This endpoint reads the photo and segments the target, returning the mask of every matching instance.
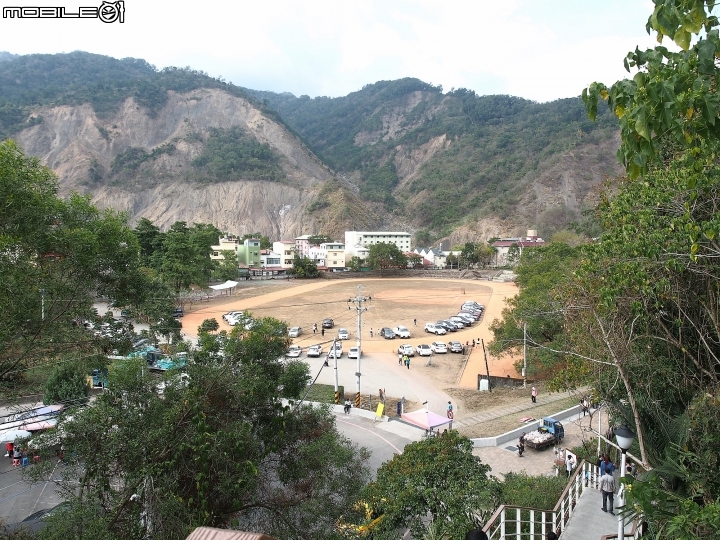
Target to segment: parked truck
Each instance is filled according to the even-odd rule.
[[[538,450],[543,450],[552,446],[557,446],[564,437],[564,428],[561,422],[549,417],[541,419],[537,430],[530,432],[525,435],[525,442],[528,447]]]

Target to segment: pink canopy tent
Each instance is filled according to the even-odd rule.
[[[452,420],[422,408],[421,410],[402,414],[401,417],[404,420],[427,430],[434,428],[438,426],[450,423]]]

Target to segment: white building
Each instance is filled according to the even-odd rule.
[[[261,250],[261,268],[274,268],[278,269],[282,268],[281,263],[282,255],[271,250]]]
[[[273,246],[272,251],[280,255],[281,257],[280,266],[285,269],[291,268],[293,264],[294,255],[296,243],[294,240],[282,240],[280,241],[273,242]]]
[[[373,245],[381,243],[395,244],[401,252],[407,252],[411,251],[411,234],[404,232],[364,231],[345,231],[345,260],[349,261],[353,256],[357,256],[361,258],[366,258],[369,248]]]
[[[303,235],[295,238],[295,251],[300,257],[309,258],[309,250],[311,246],[309,239],[312,235]]]
[[[308,249],[308,258],[315,260],[318,267],[322,267],[330,269],[337,268],[345,268],[345,245],[337,242],[328,243],[324,243],[319,246],[313,246]]]

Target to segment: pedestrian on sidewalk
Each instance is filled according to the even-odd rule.
[[[407,356],[405,356],[405,361],[404,361],[406,366],[409,371],[410,368],[410,358]]]
[[[520,436],[517,447],[518,449],[518,453],[519,457],[522,457],[525,449],[525,437],[526,433],[524,431]]]
[[[588,412],[589,408],[589,404],[587,398],[588,397],[583,397],[580,401],[580,405],[583,413],[583,417],[585,417]]]
[[[607,501],[609,501],[609,513],[614,515],[613,508],[613,503],[614,493],[617,487],[614,477],[606,470],[602,477],[600,479],[600,490],[602,494],[602,498],[603,502],[602,511],[607,513]]]
[[[536,387],[533,386],[531,392],[531,399],[532,403],[536,403],[537,394],[538,394]]]
[[[447,418],[451,419],[451,421],[454,417],[453,406],[451,402],[452,401],[448,401],[447,410]]]
[[[325,327],[321,328],[321,336],[325,337],[324,336],[325,332],[325,328],[323,328]]]

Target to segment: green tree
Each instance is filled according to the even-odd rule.
[[[493,261],[496,253],[496,249],[490,245],[486,243],[481,243],[476,246],[476,256],[479,264],[484,268]]]
[[[234,280],[238,279],[239,270],[237,256],[236,252],[228,250],[222,251],[223,259],[216,262],[216,266],[213,270],[213,277],[221,281]]]
[[[408,262],[413,268],[417,268],[419,265],[421,268],[423,259],[420,255],[416,253],[413,253],[407,256]]]
[[[348,262],[346,266],[355,272],[360,272],[362,267],[364,263],[364,260],[357,256],[353,256]]]
[[[513,266],[517,264],[520,260],[522,251],[517,243],[513,243],[508,249],[508,251],[505,257],[505,264],[508,266]]]
[[[329,236],[325,235],[311,235],[308,239],[309,244],[312,245],[319,246],[324,243],[332,243],[333,239]]]
[[[476,264],[478,261],[478,256],[475,242],[466,242],[461,251],[460,257],[462,264],[468,266]]]
[[[219,324],[215,318],[205,319],[198,328],[198,332],[199,334],[212,332],[216,332],[220,328]]]
[[[381,276],[385,269],[393,267],[398,268],[407,268],[407,258],[394,243],[378,243],[370,246],[367,259],[367,263],[373,268],[381,270]]]
[[[74,452],[57,486],[70,505],[54,517],[49,537],[56,530],[74,532],[64,538],[81,536],[80,527],[98,538],[129,539],[150,536],[157,539],[183,538],[194,528],[201,525],[260,530],[279,538],[336,538],[335,522],[354,501],[368,478],[367,455],[338,434],[333,415],[326,409],[294,405],[310,379],[307,366],[300,362],[285,363],[282,359],[287,348],[286,325],[274,319],[260,319],[253,331],[237,330],[227,337],[217,362],[187,365],[187,378],[168,373],[162,396],[156,393],[157,379],[149,375],[143,360],[129,360],[112,365],[108,390],[63,423],[62,444]],[[41,481],[52,474],[53,463],[44,459],[29,473]],[[44,446],[40,451],[49,454],[53,449]]]
[[[458,268],[459,262],[458,257],[451,253],[446,257],[446,265],[452,269],[453,268]]]
[[[425,530],[424,522],[429,516],[433,523],[440,523],[451,538],[464,538],[465,533],[476,526],[485,523],[496,507],[500,494],[499,482],[489,474],[491,469],[472,453],[472,442],[452,430],[440,437],[433,437],[407,445],[403,452],[381,466],[377,473],[377,479],[368,486],[364,493],[363,499],[372,511],[372,516],[380,517],[372,528],[372,539],[394,539],[402,535],[397,532],[408,528],[414,538],[420,538]],[[479,523],[473,523],[470,508]]]
[[[152,223],[149,219],[143,217],[139,219],[134,231],[141,249],[141,254],[146,265],[150,267],[150,262],[156,251],[162,251],[163,234],[157,226]]]
[[[60,200],[55,175],[36,159],[26,157],[15,143],[10,140],[0,143],[0,313],[0,381],[22,378],[25,367],[47,363],[81,351],[85,354],[98,350],[96,338],[76,322],[91,318],[93,301],[96,295],[107,295],[113,304],[119,306],[140,302],[149,292],[147,276],[140,269],[140,249],[135,236],[127,225],[126,216],[109,210],[100,211],[91,204],[88,198],[75,195]]]
[[[86,403],[90,392],[90,388],[86,379],[86,374],[83,366],[73,362],[65,362],[57,366],[53,371],[46,383],[43,399],[43,403],[48,404],[59,403],[63,403],[71,405],[80,405]]]
[[[214,265],[210,259],[211,247],[217,240],[220,233],[215,227],[204,224],[194,224],[192,228],[188,228],[186,222],[178,221],[172,225],[164,237],[162,259],[160,266],[160,275],[178,291],[187,288],[192,284],[205,285],[209,279]]]
[[[315,278],[319,276],[319,273],[316,261],[305,257],[301,257],[296,253],[293,260],[293,269],[297,277],[304,278]]]

